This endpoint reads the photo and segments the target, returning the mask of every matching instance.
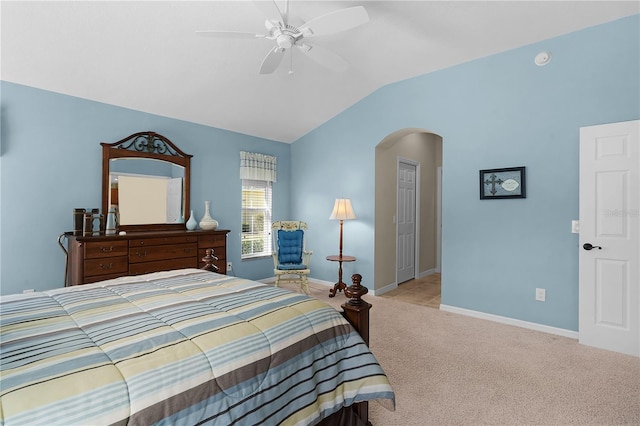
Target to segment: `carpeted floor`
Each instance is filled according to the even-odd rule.
[[[575,340],[489,321],[459,315],[383,297],[365,296],[366,300],[373,305],[371,316],[370,346],[393,385],[396,395],[396,411],[391,413],[375,402],[370,404],[370,418],[374,426],[453,425],[640,425],[640,358],[615,353],[580,345]],[[347,300],[341,292],[334,298],[328,298],[328,287],[312,283],[311,295],[337,308]]]

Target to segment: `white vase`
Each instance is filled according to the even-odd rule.
[[[194,216],[193,211],[192,209],[190,212],[190,216],[186,224],[186,228],[189,230],[194,230],[196,229],[198,224]]]
[[[205,214],[203,218],[201,220],[199,224],[201,229],[206,230],[215,230],[218,226],[218,222],[210,216],[210,201],[205,201]]]

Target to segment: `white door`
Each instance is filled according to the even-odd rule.
[[[416,232],[416,165],[400,162],[398,170],[398,196],[397,219],[397,284],[410,280],[415,277],[415,256]]]
[[[579,282],[579,341],[584,344],[640,357],[640,208],[639,204],[640,190],[640,121],[626,122],[580,128],[580,203]]]

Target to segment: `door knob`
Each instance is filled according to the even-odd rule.
[[[584,249],[588,251],[596,248],[600,250],[603,248],[600,246],[595,246],[590,243],[585,243],[583,246]]]

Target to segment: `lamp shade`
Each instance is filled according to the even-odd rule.
[[[350,199],[341,198],[336,200],[331,214],[330,219],[337,220],[347,220],[356,218],[355,214],[351,205]]]

